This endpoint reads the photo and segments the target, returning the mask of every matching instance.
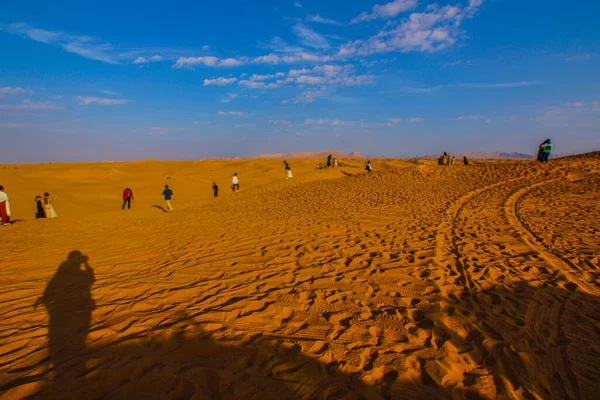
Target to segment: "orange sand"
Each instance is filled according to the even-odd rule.
[[[59,164],[0,166],[0,179],[11,199],[15,226],[0,226],[0,398],[145,399],[434,399],[438,398],[503,399],[596,399],[600,390],[600,154],[591,154],[538,165],[531,162],[507,162],[448,167],[402,161],[374,161],[375,173],[364,174],[361,160],[351,160],[347,168],[315,172],[316,160],[293,160],[294,179],[285,180],[281,160]],[[33,198],[47,190],[55,197],[56,220],[34,220]],[[161,192],[166,182],[173,188],[175,213],[163,213]],[[132,211],[121,211],[121,191],[130,184],[135,194]],[[229,189],[232,172],[240,173],[241,192],[233,195]],[[220,184],[220,198],[212,199],[212,181]]]

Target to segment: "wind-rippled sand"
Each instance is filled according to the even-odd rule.
[[[364,174],[359,160],[337,170],[315,171],[316,161],[293,161],[294,178],[285,181],[282,161],[149,162],[0,166],[0,179],[12,201],[15,226],[0,226],[0,398],[131,399],[452,399],[596,399],[600,390],[600,159],[597,153],[538,164],[527,162],[503,162],[450,167],[400,161],[374,161],[375,173]],[[33,197],[48,190],[55,196],[56,220],[33,220]],[[172,186],[174,213],[163,213],[160,193],[166,182]],[[130,211],[121,211],[121,190],[131,185],[136,197]],[[242,191],[233,195],[229,189],[232,172],[239,172]],[[215,179],[221,188],[220,198],[213,199],[210,187]],[[79,253],[67,257],[75,250],[88,257],[89,270],[79,263]]]

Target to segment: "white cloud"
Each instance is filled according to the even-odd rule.
[[[381,18],[387,19],[388,18],[394,17],[402,12],[407,11],[413,9],[417,6],[418,2],[417,0],[396,0],[389,3],[382,5],[374,5],[371,13],[363,12],[357,18],[352,19],[351,23],[356,23]]]
[[[424,119],[419,117],[412,117],[414,118],[409,118],[405,121],[412,123],[420,122],[424,121]]]
[[[114,53],[113,48],[110,43],[106,43],[92,37],[86,36],[71,35],[63,32],[56,32],[33,28],[23,23],[13,23],[15,24],[0,25],[0,28],[10,33],[25,37],[38,42],[59,46],[66,51],[79,55],[85,58],[101,61],[113,64],[118,64],[118,58]]]
[[[133,62],[133,64],[143,64],[153,62],[163,61],[163,57],[159,55],[154,55],[148,58],[143,56],[138,56]]]
[[[247,114],[245,112],[233,111],[219,111],[218,114],[224,116],[242,116]]]
[[[479,88],[483,89],[488,88],[504,88],[523,87],[536,85],[543,84],[543,81],[521,81],[519,82],[515,82],[493,83],[467,83],[459,84],[458,86],[470,88]]]
[[[209,56],[202,56],[200,57],[181,57],[176,61],[175,68],[192,68],[200,64],[208,66],[216,66],[219,60],[217,57]]]
[[[315,15],[307,16],[307,20],[311,22],[327,24],[340,26],[345,25],[340,22],[335,20],[322,17],[318,14]]]
[[[52,102],[33,102],[29,99],[25,99],[22,104],[0,104],[0,110],[13,111],[40,111],[61,110],[65,108]]]
[[[329,123],[329,120],[327,119],[306,119],[304,122],[305,124],[310,125],[324,125]]]
[[[34,28],[24,23],[14,23],[10,24],[0,24],[0,30],[38,42],[59,47],[68,52],[73,53],[85,58],[112,64],[118,64],[123,61],[139,64],[161,61],[163,57],[155,54],[156,50],[131,50],[114,48],[111,44],[100,39],[84,35],[76,35],[58,31],[51,31]],[[181,52],[178,50],[173,50],[172,53]]]
[[[462,32],[460,28],[461,23],[475,14],[481,2],[475,1],[464,7],[459,5],[455,6],[448,5],[443,7],[434,4],[428,7],[424,13],[413,13],[399,24],[388,23],[385,28],[375,35],[365,40],[358,40],[341,45],[337,53],[337,58],[342,59],[354,56],[397,51],[404,52],[416,51],[423,52],[432,52],[444,49],[456,43]],[[366,16],[359,16],[363,21]],[[378,9],[381,14],[383,9]]]
[[[229,103],[233,100],[240,97],[238,94],[234,93],[228,93],[227,95],[220,98],[217,102],[222,103]]]
[[[180,128],[158,127],[148,127],[147,130],[147,134],[151,136],[160,135],[164,135],[175,132],[181,132],[189,130],[186,128]]]
[[[300,84],[315,85],[321,84],[325,82],[325,78],[321,77],[304,75],[300,75],[296,80],[296,82]]]
[[[82,105],[89,105],[93,104],[104,105],[119,105],[124,104],[128,102],[128,100],[122,99],[113,99],[103,98],[84,96],[77,96],[77,101]]]
[[[232,126],[237,129],[252,128],[256,126],[252,124],[251,124],[236,124]]]
[[[113,96],[120,96],[121,94],[121,93],[111,90],[106,90],[100,89],[97,91],[106,95]],[[59,98],[62,97],[61,95]]]
[[[300,2],[296,1],[295,3],[294,1],[294,7],[299,8],[303,8],[303,6]]]
[[[323,96],[327,93],[326,89],[322,88],[317,90],[310,90],[302,92],[301,94],[293,98],[291,101],[296,104],[299,103],[312,103],[318,98]],[[282,103],[286,104],[289,102],[285,101]]]
[[[541,112],[541,116],[535,119],[538,121],[545,123],[557,123],[577,120],[586,116],[596,115],[600,115],[600,101],[585,102],[580,101],[566,103],[562,106],[556,106],[548,107]]]
[[[225,59],[224,59],[219,62],[219,66],[227,67],[231,67],[238,66],[242,65],[242,62],[236,59],[232,58],[227,58]]]
[[[277,125],[288,126],[292,125],[291,121],[287,120],[282,120],[276,119],[278,120],[269,120],[268,123],[270,124]]]
[[[568,62],[576,62],[592,60],[592,59],[596,58],[596,54],[580,54],[582,55],[577,55],[565,58],[565,61]]]
[[[361,125],[365,122],[363,120],[355,121],[348,121],[336,119],[337,120],[332,121],[330,125],[333,126],[352,126]]]
[[[297,35],[303,45],[318,49],[325,49],[329,48],[329,43],[326,38],[309,27],[301,23],[297,23],[293,28],[294,33]]]
[[[33,91],[26,90],[20,87],[0,87],[0,97],[2,96],[15,95],[20,95],[31,94],[32,92]]]
[[[237,78],[234,77],[230,78],[218,77],[220,78],[210,79],[204,79],[203,84],[204,82],[204,86],[214,85],[219,86],[223,86],[231,84],[237,81]]]
[[[457,118],[456,119],[456,120],[461,121],[477,121],[486,118],[485,116],[477,115],[472,115],[468,116],[461,116]]]

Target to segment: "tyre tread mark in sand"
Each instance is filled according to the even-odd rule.
[[[577,277],[573,272],[578,269],[567,259],[556,254],[544,244],[540,237],[530,229],[526,222],[520,215],[519,208],[520,203],[525,196],[532,190],[556,181],[558,179],[554,179],[541,182],[522,188],[513,194],[507,199],[504,207],[504,211],[509,222],[520,235],[522,241],[524,242],[544,260],[550,266],[562,272],[567,280],[572,283],[576,284],[579,289],[592,295],[600,296],[600,289],[591,285]]]

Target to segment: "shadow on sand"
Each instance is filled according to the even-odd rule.
[[[156,208],[161,210],[165,213],[169,212],[163,207],[159,205],[152,205],[153,208]]]
[[[86,257],[77,251],[72,251],[51,279],[41,300],[46,307],[50,318],[48,337],[50,373],[45,377],[49,383],[30,398],[85,399],[305,399],[485,399],[492,395],[499,398],[591,399],[599,392],[600,350],[600,306],[596,297],[555,287],[539,288],[522,285],[438,298],[449,318],[432,321],[426,318],[417,325],[419,330],[433,332],[432,338],[423,345],[438,350],[427,353],[398,352],[390,357],[390,353],[373,351],[356,366],[333,356],[331,348],[335,341],[320,342],[303,337],[302,346],[291,337],[280,336],[267,332],[225,331],[226,327],[219,323],[199,324],[193,319],[203,313],[166,313],[154,327],[121,336],[113,342],[99,340],[85,347],[95,303],[91,296],[94,274]],[[476,371],[462,374],[441,358],[450,348],[479,367]],[[388,366],[381,367],[380,354],[386,354]],[[449,321],[463,321],[450,327]],[[457,374],[459,379],[443,379]]]

